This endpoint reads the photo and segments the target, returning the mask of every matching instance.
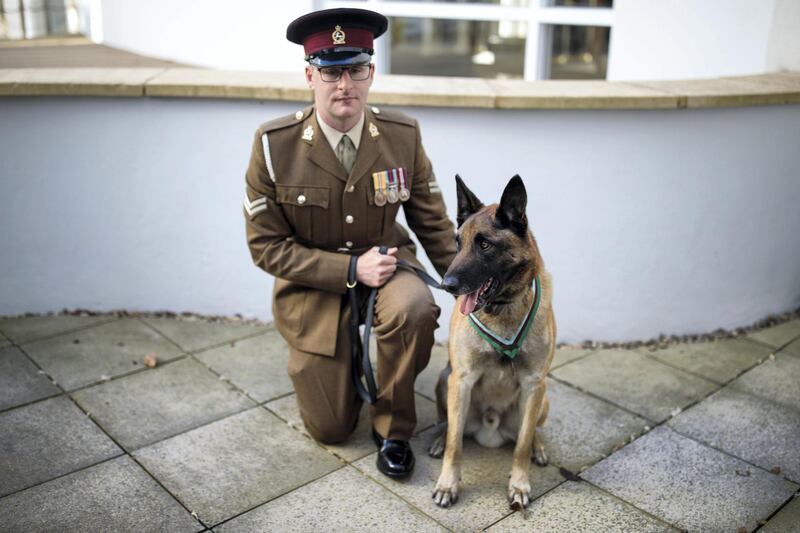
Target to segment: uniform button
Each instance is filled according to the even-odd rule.
[[[297,200],[298,204],[302,205],[305,204],[306,200],[306,199],[305,195],[301,194],[297,197]]]
[[[345,244],[347,248],[352,248],[353,244],[353,242],[351,241],[347,241]]]
[[[380,113],[380,109],[377,107],[372,107],[371,109],[374,114],[378,114]]]
[[[351,224],[355,221],[354,220],[353,216],[349,215],[347,215],[345,219],[345,221],[347,224]]]
[[[346,192],[351,193],[354,191],[354,185],[350,185],[346,190]]]
[[[303,111],[297,111],[295,114],[295,116],[296,120],[300,120],[302,119],[304,114]]]

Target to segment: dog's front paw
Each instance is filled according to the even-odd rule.
[[[452,479],[443,472],[440,476],[432,495],[434,502],[439,506],[445,508],[449,507],[457,501],[458,497],[458,479]]]
[[[428,449],[428,453],[431,457],[438,458],[442,457],[443,453],[445,449],[445,442],[446,438],[444,432],[437,437],[433,441]]]
[[[531,489],[530,484],[527,480],[514,482],[513,479],[509,482],[508,495],[507,495],[510,507],[516,510],[522,510],[528,507],[530,503],[530,497]]]

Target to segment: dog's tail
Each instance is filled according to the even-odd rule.
[[[483,424],[486,429],[490,431],[496,431],[499,426],[500,422],[500,415],[493,409],[490,408],[483,412]]]
[[[490,408],[483,412],[482,423],[481,427],[474,433],[473,438],[482,446],[490,448],[494,448],[502,446],[506,440],[502,435],[499,429],[501,421],[501,417],[499,413],[493,409]]]

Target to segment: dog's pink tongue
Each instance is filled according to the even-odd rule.
[[[469,315],[475,309],[477,302],[479,290],[477,290],[464,296],[461,301],[460,306],[460,312],[464,315]]]

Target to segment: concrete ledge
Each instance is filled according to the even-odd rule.
[[[483,79],[389,75],[378,75],[370,95],[370,103],[377,104],[443,107],[523,109],[663,109],[795,104],[800,103],[800,72],[785,72],[764,75],[703,80],[680,80],[641,82],[488,80]],[[159,69],[145,68],[82,68],[78,69],[0,69],[0,96],[138,96],[296,101],[311,101],[311,95],[301,73],[277,73],[174,68]]]
[[[154,68],[74,68],[54,69],[0,69],[0,96],[94,96],[131,97],[144,96],[146,82],[165,70]]]

